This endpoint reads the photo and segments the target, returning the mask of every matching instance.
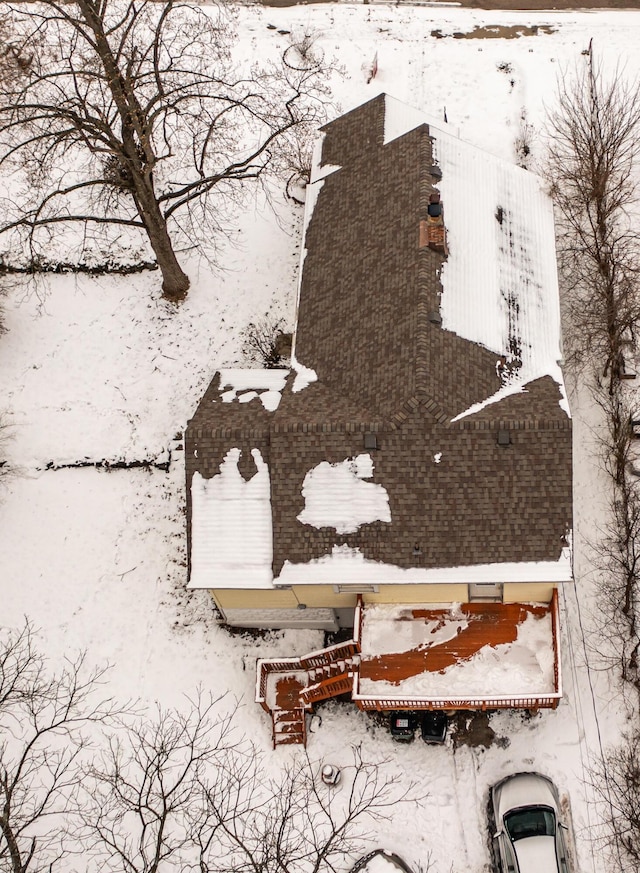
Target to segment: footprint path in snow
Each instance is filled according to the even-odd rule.
[[[476,775],[478,764],[474,750],[467,746],[460,746],[452,754],[454,786],[455,786],[456,818],[460,826],[460,859],[464,861],[465,866],[459,868],[477,873],[484,868],[477,865],[485,850],[479,841],[486,832],[486,824],[484,812],[485,806],[478,794]]]

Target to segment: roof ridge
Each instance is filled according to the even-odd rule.
[[[416,336],[415,361],[415,383],[416,393],[426,393],[428,374],[428,337],[430,308],[428,297],[429,281],[433,273],[433,263],[430,250],[426,249],[418,250]],[[427,126],[420,133],[418,152],[420,169],[418,199],[420,219],[427,218],[430,196],[433,191],[432,178],[428,171],[432,162],[432,140]],[[419,234],[418,227],[415,232]]]
[[[556,419],[551,418],[537,417],[533,419],[504,418],[494,419],[479,419],[469,416],[457,421],[452,421],[448,424],[452,429],[465,430],[484,430],[488,431],[509,430],[527,430],[532,431],[555,430],[564,430],[572,428],[572,419],[565,415]]]
[[[325,426],[332,431],[336,429],[355,430],[363,429],[378,430],[382,429],[385,416],[380,410],[374,408],[363,398],[357,399],[349,392],[337,390],[327,379],[318,378],[301,390],[313,392],[317,388],[336,399],[336,407],[344,411],[337,416],[342,419],[340,424],[329,424],[330,419],[323,410],[320,414],[323,421],[314,421],[314,416],[307,410],[298,413],[282,402],[272,414],[270,428],[274,431],[300,430],[304,427],[310,431],[320,429]],[[294,377],[287,380],[287,385],[283,392],[283,397],[299,393],[292,390],[292,386],[295,379],[295,372]],[[350,416],[345,418],[345,406]]]
[[[306,421],[272,422],[269,434],[292,433],[378,433],[384,431],[384,421],[381,419],[377,421],[373,419],[366,421],[357,419],[352,421],[332,422],[310,422]]]
[[[402,426],[408,419],[412,415],[420,408],[424,409],[432,415],[438,423],[443,424],[450,422],[450,417],[434,399],[425,393],[420,393],[409,397],[397,411],[392,414],[389,418],[392,427],[396,429]]]
[[[410,416],[420,408],[426,409],[440,424],[448,423],[450,417],[428,392],[429,377],[428,354],[430,340],[429,333],[436,328],[433,323],[433,304],[429,299],[434,270],[433,253],[429,248],[418,249],[415,356],[414,393],[388,418],[393,428],[401,427]],[[433,163],[432,140],[427,122],[421,126],[418,150],[418,156],[420,171],[418,193],[418,205],[420,219],[426,219],[431,195],[435,190],[430,170]],[[419,226],[416,230],[417,243],[419,246]]]

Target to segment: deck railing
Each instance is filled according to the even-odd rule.
[[[554,653],[554,687],[559,699],[562,695],[561,647],[560,623],[559,610],[559,600],[557,588],[553,588],[551,604],[552,637]]]
[[[342,673],[334,677],[330,677],[303,689],[300,693],[300,699],[306,705],[346,693],[351,692],[353,688],[354,672],[352,671],[346,673]]]
[[[312,669],[317,667],[328,666],[338,661],[350,658],[359,653],[360,648],[354,639],[346,642],[337,644],[315,652],[306,655],[300,658],[299,662],[302,669]]]
[[[300,668],[300,658],[291,658],[289,659],[260,659],[257,661],[256,674],[256,702],[260,703],[265,710],[269,713],[270,709],[266,703],[267,684],[269,674],[276,672],[280,672],[284,673],[293,672]]]
[[[362,635],[364,612],[362,595],[359,594],[357,598],[357,603],[354,615],[354,642],[360,647],[362,640]]]
[[[372,711],[384,711],[409,709],[418,711],[423,710],[479,710],[504,709],[525,709],[556,708],[562,695],[554,693],[541,695],[486,697],[435,698],[421,697],[404,698],[400,697],[371,698],[358,694],[355,688],[351,698],[361,710]]]
[[[321,667],[329,666],[337,662],[353,658],[360,650],[359,644],[354,640],[336,644],[327,648],[315,651],[298,658],[278,659],[259,659],[257,663],[256,692],[256,700],[266,711],[270,711],[266,701],[268,678],[271,673],[290,673],[298,671],[307,671]]]

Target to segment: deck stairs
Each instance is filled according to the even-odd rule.
[[[273,732],[273,741],[274,749],[276,745],[296,744],[306,745],[306,721],[305,710],[301,707],[290,710],[276,709],[272,710]]]
[[[354,656],[350,658],[341,659],[323,667],[316,668],[309,673],[309,683],[300,693],[300,699],[306,705],[340,695],[351,691],[353,687],[353,674],[359,662],[359,656]]]
[[[274,746],[289,744],[306,744],[305,714],[312,711],[315,703],[352,691],[354,675],[359,665],[359,646],[355,639],[311,653],[300,658],[282,659],[263,659],[258,661],[256,699],[272,717]]]

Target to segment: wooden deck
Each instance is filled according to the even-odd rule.
[[[469,603],[436,609],[419,606],[361,606],[356,635],[361,650],[359,670],[355,677],[352,699],[362,710],[439,709],[555,708],[562,697],[558,598],[555,589],[550,604]]]
[[[451,666],[470,659],[484,647],[511,643],[517,639],[519,627],[530,614],[539,619],[550,612],[546,605],[487,603],[468,603],[460,605],[459,614],[466,626],[460,627],[453,637],[431,645],[427,642],[430,635],[437,640],[438,633],[455,623],[448,610],[423,608],[407,610],[407,614],[396,619],[397,623],[408,622],[419,622],[429,627],[426,641],[411,649],[398,652],[386,652],[374,655],[367,652],[366,612],[364,620],[365,630],[363,634],[360,670],[360,678],[397,684],[411,677],[426,672],[440,672]]]
[[[305,686],[295,675],[286,675],[275,680],[275,703],[277,709],[286,710],[293,710],[300,707],[300,695]]]
[[[452,607],[429,608],[421,605],[358,605],[353,639],[297,658],[265,659],[258,662],[256,699],[274,719],[274,745],[284,742],[304,743],[305,733],[304,712],[312,711],[316,702],[348,692],[356,705],[362,710],[425,710],[438,709],[555,708],[562,696],[560,662],[558,597],[555,590],[550,604],[465,603]]]

